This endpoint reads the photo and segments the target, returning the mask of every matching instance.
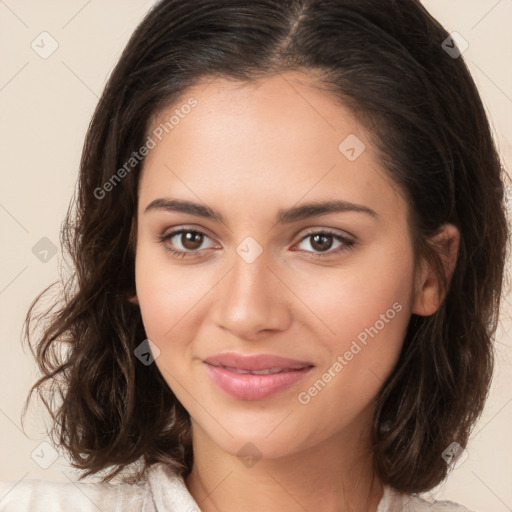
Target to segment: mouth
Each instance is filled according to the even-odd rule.
[[[239,368],[235,368],[224,366],[216,366],[220,368],[224,368],[227,370],[238,373],[242,374],[261,375],[267,375],[292,371],[301,370],[310,366],[306,366],[294,368],[270,368],[259,370],[250,370]]]
[[[304,378],[315,366],[309,362],[295,360],[267,354],[245,356],[241,354],[225,353],[210,357],[203,361],[210,379],[222,390],[229,395],[240,400],[262,400],[289,388]]]

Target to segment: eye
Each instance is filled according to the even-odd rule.
[[[205,233],[196,229],[186,228],[181,228],[159,236],[158,235],[157,240],[164,245],[165,249],[176,257],[183,258],[194,256],[202,250],[215,247],[212,245],[205,247],[203,245],[206,240],[211,240],[209,236]],[[304,247],[297,249],[310,253],[314,257],[328,257],[338,253],[352,249],[357,242],[336,232],[324,229],[307,233],[301,240],[299,244],[309,245],[312,250]]]
[[[212,247],[202,247],[206,239],[211,239],[203,232],[195,229],[185,228],[181,228],[157,237],[158,241],[164,245],[165,249],[176,256],[183,258],[193,255],[201,250]]]
[[[306,248],[299,249],[307,252],[311,252],[313,257],[327,257],[341,252],[350,250],[354,248],[355,241],[338,233],[327,230],[321,230],[308,233],[301,240],[299,244],[309,245],[309,247],[313,250],[311,251]],[[331,250],[334,246],[335,250]]]

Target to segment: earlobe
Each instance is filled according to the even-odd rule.
[[[136,294],[131,297],[128,298],[128,302],[132,303],[133,304],[139,305],[139,301],[137,296]]]
[[[439,308],[446,295],[447,290],[443,289],[443,284],[434,267],[428,262],[423,259],[421,267],[418,271],[418,278],[412,312],[422,316],[429,316],[435,313]],[[460,233],[456,226],[452,224],[444,224],[438,233],[428,242],[438,254],[442,263],[448,287],[456,265],[457,258],[460,240]]]

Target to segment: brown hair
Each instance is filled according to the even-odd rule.
[[[486,400],[493,368],[493,336],[497,326],[508,230],[505,213],[501,165],[480,97],[461,56],[454,58],[441,47],[449,35],[416,0],[194,0],[162,0],[154,6],[133,34],[110,77],[91,122],[84,145],[77,194],[64,223],[61,242],[71,257],[75,272],[64,285],[63,306],[35,313],[42,294],[34,301],[27,316],[26,333],[43,375],[34,385],[25,406],[36,389],[55,420],[51,434],[71,455],[74,466],[85,471],[84,477],[107,469],[106,481],[134,463],[143,470],[157,461],[168,462],[183,476],[191,470],[190,418],[154,365],[144,366],[134,355],[134,349],[146,338],[139,309],[127,299],[134,295],[134,223],[137,201],[137,186],[143,159],[106,193],[104,186],[145,142],[152,117],[173,102],[204,77],[221,77],[245,83],[288,70],[307,70],[319,77],[319,84],[353,110],[371,135],[383,164],[410,204],[413,241],[417,257],[427,258],[443,277],[439,250],[429,242],[444,223],[454,223],[461,232],[458,260],[444,300],[436,313],[427,317],[412,315],[399,362],[377,397],[373,433],[374,465],[382,481],[403,492],[420,492],[436,486],[447,474],[447,465],[440,455],[454,440],[464,447]],[[32,320],[45,321],[43,333],[33,344]]]

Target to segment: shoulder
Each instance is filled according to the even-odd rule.
[[[428,502],[418,496],[399,493],[386,486],[382,500],[376,512],[393,512],[399,508],[402,512],[474,512],[459,504],[449,501],[442,501]]]
[[[184,479],[165,463],[156,463],[149,467],[145,477],[137,484],[120,483],[64,482],[56,482],[23,478],[18,481],[0,481],[0,512],[99,512],[154,512],[158,511],[175,512],[181,511],[194,512],[199,511],[199,507],[189,492]]]
[[[476,511],[471,511],[462,505],[456,503],[451,501],[436,501],[431,503],[424,500],[419,497],[413,496],[415,497],[407,497],[410,501],[410,512],[474,512]]]
[[[155,511],[148,484],[134,485],[123,483],[110,484],[106,483],[76,482],[56,482],[23,478],[18,481],[0,481],[0,511],[5,512],[67,512],[71,510],[79,512],[96,512],[100,510],[104,512],[114,512],[120,510],[124,512]]]

